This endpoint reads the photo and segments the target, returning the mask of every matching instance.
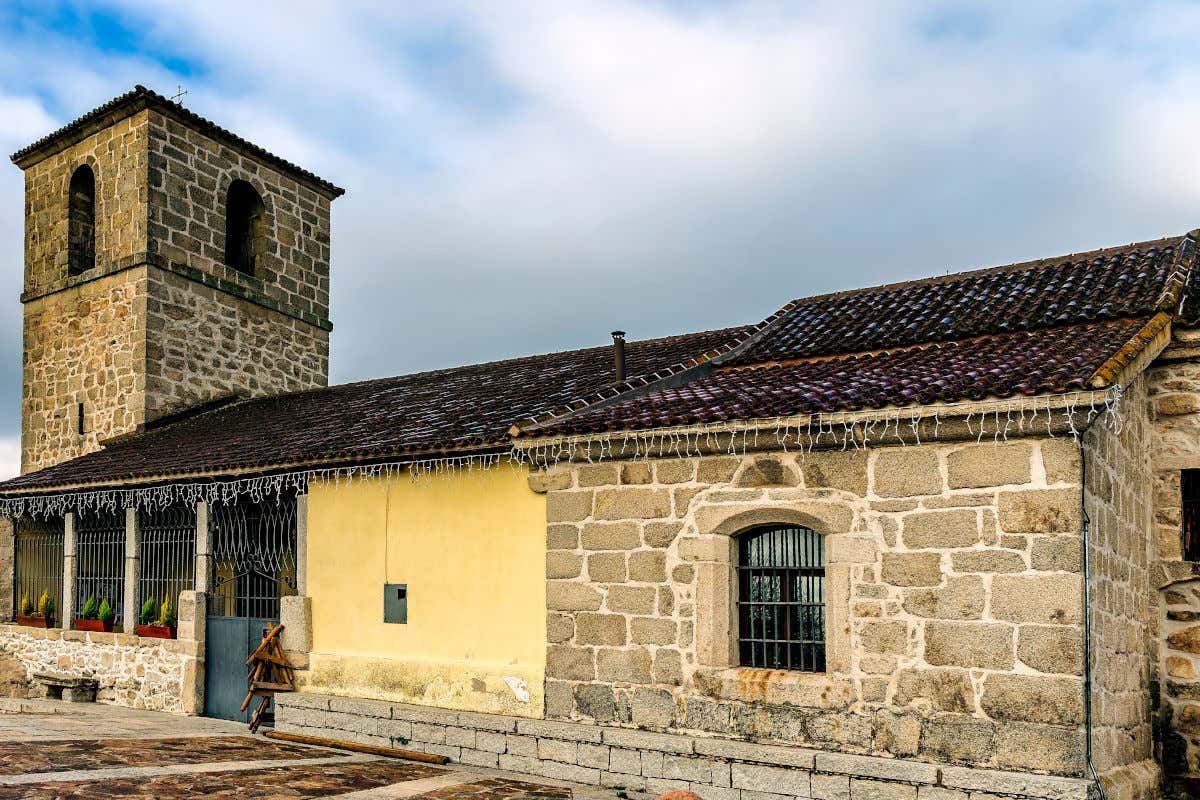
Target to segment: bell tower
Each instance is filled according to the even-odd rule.
[[[328,374],[331,203],[344,191],[140,85],[11,156],[24,173],[26,189],[22,425],[22,470],[31,472],[100,448],[106,439],[136,432],[181,412],[231,398],[268,395],[325,386]]]

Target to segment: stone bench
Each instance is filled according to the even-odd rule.
[[[32,680],[43,685],[48,699],[59,699],[69,702],[94,702],[98,686],[98,681],[92,678],[80,677],[60,673],[38,672],[32,675]]]

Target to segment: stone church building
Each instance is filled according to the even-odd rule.
[[[1200,290],[1196,234],[791,301],[759,323],[630,341],[329,387],[331,205],[343,190],[140,86],[12,155],[26,179],[22,475],[0,485],[0,689],[16,696],[49,691],[46,675],[95,680],[99,702],[240,719],[245,657],[278,620],[299,689],[275,699],[279,729],[442,754],[457,762],[545,776],[638,797],[684,787],[709,800],[956,800],[1186,797],[1200,788]],[[84,613],[101,601],[113,614],[105,621]]]

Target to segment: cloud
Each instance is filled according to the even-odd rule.
[[[49,20],[0,29],[0,115],[13,104],[24,121],[0,134],[24,142],[140,81],[164,90],[184,82],[188,106],[349,189],[334,207],[333,378],[347,380],[601,342],[617,326],[641,337],[755,321],[794,296],[1061,253],[1185,231],[1196,226],[1200,200],[1194,98],[1200,67],[1192,42],[1200,27],[1200,8],[1172,1],[1103,9],[1089,3],[863,3],[538,1],[433,3],[185,4],[127,0],[106,5],[132,41],[125,49],[87,45]],[[0,180],[1,290],[15,298],[21,206],[19,175],[11,167]],[[0,305],[3,408],[14,408],[19,364],[15,302]]]
[[[0,439],[0,480],[5,480],[20,475],[20,447],[18,439],[8,438]]]

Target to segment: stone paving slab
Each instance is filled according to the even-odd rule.
[[[613,793],[540,778],[457,764],[443,767],[277,741],[247,735],[244,724],[94,704],[73,704],[56,701],[0,699],[0,800],[84,800],[88,798],[127,798],[134,800],[198,800],[202,798],[246,798],[250,800],[298,800],[302,798],[340,798],[344,800],[554,800],[613,799]]]
[[[282,800],[331,797],[434,776],[445,771],[437,767],[391,761],[375,761],[364,763],[310,765],[240,771],[204,772],[89,781],[58,781],[0,787],[0,800],[100,800],[104,798],[128,798],[132,800],[181,800],[199,798],[243,798],[247,800]]]
[[[324,758],[278,761],[244,761],[153,766],[105,768],[0,776],[0,787],[35,784],[86,782],[102,783],[106,781],[134,778],[147,779],[162,776],[194,775],[205,773],[228,772],[240,772],[296,766],[310,767],[329,764],[333,765],[370,762],[380,760],[372,756],[356,754]]]
[[[440,800],[569,800],[574,796],[571,789],[529,783],[519,780],[504,778],[489,778],[468,784],[431,791],[419,797]]]
[[[134,709],[95,703],[71,703],[49,700],[20,700],[0,699],[0,741],[28,742],[34,740],[95,739],[100,732],[107,738],[154,738],[208,736],[245,735],[247,729],[244,723],[198,717],[188,717],[159,712]]]
[[[332,751],[260,739],[250,736],[231,737],[181,737],[165,739],[77,739],[40,741],[34,746],[24,743],[0,742],[0,775],[163,765],[190,764],[211,762],[256,761],[315,758],[336,754]]]

